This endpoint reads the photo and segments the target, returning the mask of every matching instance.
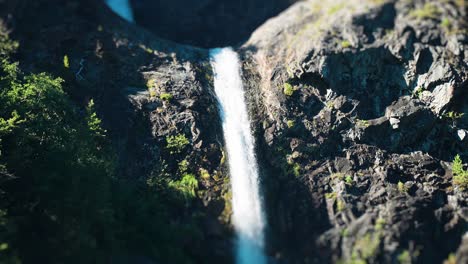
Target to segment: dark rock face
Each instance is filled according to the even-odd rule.
[[[253,31],[267,19],[277,14],[297,0],[271,0],[267,2],[260,0],[199,0],[195,1],[177,0],[168,1],[160,0],[131,0],[137,25],[138,24],[150,30],[159,36],[165,38],[178,42],[203,47],[220,47],[236,45],[247,39]]]
[[[305,1],[296,4],[255,31],[249,41],[242,46],[245,80],[249,88],[250,105],[259,142],[259,156],[263,164],[266,197],[271,235],[271,253],[288,263],[323,263],[343,261],[349,263],[440,263],[451,253],[457,252],[457,261],[464,259],[468,253],[463,239],[467,219],[467,191],[452,185],[450,162],[457,153],[468,160],[468,141],[459,135],[468,129],[467,101],[459,98],[467,96],[467,66],[466,7],[464,2],[451,1]],[[447,118],[449,112],[466,114],[459,118]]]

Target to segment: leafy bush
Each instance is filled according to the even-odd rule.
[[[183,175],[182,179],[178,181],[170,181],[169,186],[174,188],[178,190],[182,195],[187,202],[191,200],[196,197],[196,192],[198,189],[198,182],[196,178],[193,174],[188,174],[188,173]]]
[[[341,47],[345,49],[346,48],[348,48],[352,46],[351,42],[347,40],[345,40],[341,42]]]
[[[159,96],[161,100],[166,101],[167,101],[167,102],[172,100],[173,99],[173,95],[169,93],[161,93],[163,94],[159,94],[161,95]]]
[[[68,55],[65,55],[63,58],[63,64],[65,68],[69,68],[70,67]]]
[[[452,168],[453,180],[453,184],[459,186],[463,189],[467,189],[468,187],[468,170],[464,170],[463,167],[463,163],[459,155],[456,155],[453,162]]]
[[[185,147],[189,144],[189,140],[187,139],[185,135],[181,134],[177,134],[179,135],[170,136],[166,137],[167,146],[166,147],[170,152],[172,154],[178,154],[182,152]]]
[[[292,96],[294,92],[294,89],[292,85],[288,83],[284,83],[283,87],[284,89],[283,88],[283,93],[288,96]]]

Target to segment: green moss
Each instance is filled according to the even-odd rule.
[[[368,233],[362,237],[356,240],[353,246],[352,253],[352,263],[365,263],[374,257],[375,257],[380,246],[381,242],[381,236],[380,232],[372,233]]]
[[[340,212],[346,209],[346,203],[341,199],[337,199],[337,203],[336,204],[338,213],[339,212]]]
[[[408,190],[404,183],[400,181],[399,181],[397,185],[398,191],[402,193],[407,193],[408,191]]]
[[[370,125],[369,121],[367,120],[363,120],[357,119],[357,125],[361,127],[369,127]]]
[[[287,127],[290,128],[294,127],[295,125],[295,121],[293,120],[288,120],[287,123]]]
[[[450,119],[454,121],[463,117],[464,115],[464,113],[459,113],[452,111],[449,112],[445,114],[444,115],[445,118]]]
[[[383,229],[386,224],[386,223],[385,219],[381,218],[378,218],[376,221],[375,227],[376,231],[380,231],[383,230]]]
[[[337,198],[337,194],[334,192],[330,192],[332,193],[326,193],[325,196],[326,199],[335,199]]]
[[[168,102],[172,100],[173,99],[173,95],[169,93],[161,93],[160,96],[159,96],[161,100]]]
[[[430,2],[426,3],[425,4],[422,8],[414,10],[410,12],[410,16],[419,19],[437,19],[440,15],[441,13],[437,6],[436,6],[432,3],[428,3]]]
[[[193,174],[184,174],[181,180],[177,181],[173,181],[169,182],[169,186],[175,189],[180,192],[186,201],[190,201],[192,199],[196,197],[196,192],[198,189],[198,182],[196,178]]]
[[[346,5],[344,3],[340,3],[338,4],[337,4],[331,7],[330,8],[327,13],[329,14],[327,15],[332,15],[343,9]]]
[[[343,49],[348,48],[352,46],[351,42],[347,40],[345,40],[341,42],[341,46]]]
[[[457,262],[456,255],[454,253],[450,253],[446,260],[442,263],[445,264],[457,264]]]
[[[288,96],[292,96],[294,93],[294,89],[292,85],[288,83],[284,83],[283,88],[283,93]]]
[[[206,169],[202,168],[200,168],[199,171],[200,177],[205,180],[209,180],[210,179],[210,175],[208,171]]]
[[[405,250],[399,254],[397,258],[397,259],[400,264],[410,264],[412,263],[411,258],[411,256],[408,250]]]
[[[418,96],[416,97],[421,98],[424,91],[424,88],[420,87],[418,87],[413,91],[413,95]]]
[[[294,163],[293,166],[292,170],[295,177],[299,177],[300,175],[301,170],[301,166],[297,163]]]
[[[353,184],[353,180],[352,176],[348,175],[345,177],[345,183],[349,185],[352,185]]]
[[[69,58],[68,55],[64,55],[63,60],[63,64],[65,68],[69,68],[70,66],[69,62]]]
[[[460,187],[462,190],[468,189],[468,170],[464,170],[463,167],[463,163],[459,155],[456,155],[456,156],[453,162],[452,168],[453,180],[453,184]]]

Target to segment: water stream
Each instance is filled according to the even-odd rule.
[[[106,0],[107,5],[116,13],[122,17],[123,18],[130,22],[133,22],[134,20],[132,11],[129,0]]]
[[[233,213],[232,220],[237,233],[236,258],[236,264],[262,264],[267,262],[263,251],[264,243],[264,231],[265,223],[261,197],[260,197],[258,168],[254,149],[255,145],[250,126],[246,104],[244,98],[244,90],[242,81],[240,64],[237,54],[230,48],[210,49],[211,64],[214,72],[214,86],[220,108],[224,137],[226,144],[232,191],[232,203]]]

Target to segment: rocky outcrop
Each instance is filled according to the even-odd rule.
[[[265,189],[272,235],[271,254],[289,263],[319,263],[343,261],[347,263],[440,263],[454,252],[460,262],[468,254],[463,238],[468,218],[466,191],[452,184],[450,162],[457,153],[468,161],[466,131],[468,127],[467,102],[462,98],[467,96],[467,66],[466,3],[462,1],[303,1],[294,5],[277,17],[270,20],[253,33],[249,41],[242,46],[245,80],[249,87],[249,96],[265,175]]]
[[[169,198],[166,198],[171,205],[171,225],[179,226],[181,230],[188,230],[185,239],[178,244],[190,258],[199,263],[229,263],[231,259],[230,202],[228,189],[229,183],[223,159],[223,141],[217,107],[212,91],[212,79],[207,50],[182,45],[161,39],[135,25],[128,23],[113,13],[100,1],[49,1],[20,1],[3,3],[1,10],[3,20],[12,30],[11,37],[21,43],[15,58],[24,72],[48,72],[65,80],[66,91],[78,105],[86,105],[90,99],[94,99],[97,110],[115,150],[119,168],[116,177],[125,178],[133,181],[151,184],[158,181],[180,181],[184,173],[194,175],[198,183],[194,198],[181,208]],[[182,140],[169,145],[170,138]]]

